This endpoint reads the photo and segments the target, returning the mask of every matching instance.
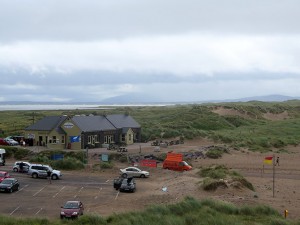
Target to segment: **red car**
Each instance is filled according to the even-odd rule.
[[[78,201],[67,201],[63,207],[61,207],[61,211],[60,216],[61,219],[68,218],[78,218],[81,214],[82,216],[84,211],[84,207],[82,203],[83,202]]]
[[[0,138],[0,145],[9,145],[9,143],[5,140],[2,138]]]
[[[4,179],[8,178],[11,178],[8,172],[2,171],[0,171],[0,184]]]

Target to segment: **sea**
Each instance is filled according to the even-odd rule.
[[[119,107],[136,107],[141,106],[139,107],[146,106],[160,106],[175,105],[173,104],[120,104],[114,105],[116,104],[108,105],[87,104],[1,104],[0,102],[0,111],[11,111],[26,110],[30,111],[35,110],[62,110],[89,109],[93,109],[102,110],[111,109]]]

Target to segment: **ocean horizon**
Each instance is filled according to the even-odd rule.
[[[4,104],[0,105],[0,111],[13,111],[22,110],[26,111],[31,110],[65,110],[86,109],[95,109],[100,110],[111,109],[114,107],[124,107],[129,106],[127,107],[133,106],[131,107],[146,106],[160,106],[175,105],[173,104],[109,104],[105,105],[99,104],[86,104],[82,103],[84,104]]]

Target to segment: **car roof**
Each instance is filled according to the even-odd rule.
[[[15,178],[6,178],[3,180],[18,180]]]
[[[31,164],[31,166],[44,166],[49,167],[49,165],[39,164]]]
[[[68,201],[65,203],[80,203],[80,201],[76,201],[72,200],[74,201]]]
[[[124,168],[127,169],[131,168],[138,169],[140,168],[136,167],[126,167],[128,168]]]

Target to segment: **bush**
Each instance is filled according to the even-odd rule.
[[[113,163],[109,162],[101,162],[100,164],[100,168],[103,169],[112,169],[113,167]]]
[[[65,170],[77,170],[82,169],[84,168],[84,164],[76,158],[68,157],[61,160],[51,161],[50,164],[53,168]]]
[[[224,180],[218,180],[209,178],[205,178],[202,185],[204,190],[209,191],[213,191],[217,189],[219,187],[227,188],[227,185]]]
[[[229,173],[228,169],[225,166],[221,165],[217,165],[219,166],[204,168],[200,171],[200,175],[204,177],[207,177],[215,179],[224,179]]]
[[[18,148],[14,153],[14,158],[18,160],[22,159],[28,156],[31,151],[27,149],[20,149]]]
[[[219,149],[210,149],[206,152],[206,156],[209,158],[218,159],[216,158],[221,158],[224,151],[223,151]]]

